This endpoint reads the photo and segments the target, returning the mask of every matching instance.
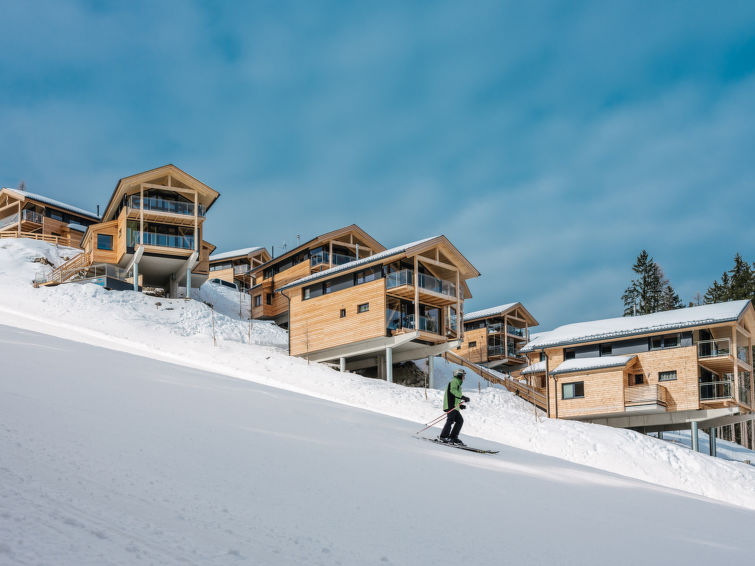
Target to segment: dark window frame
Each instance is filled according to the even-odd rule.
[[[260,294],[256,294],[253,299],[254,303],[254,307],[258,307],[262,306],[262,295]]]
[[[107,251],[113,251],[113,244],[114,238],[112,234],[107,234],[97,233],[97,249]],[[101,239],[103,238],[109,239],[109,244],[106,245],[109,247],[103,247],[101,244]]]
[[[584,381],[574,382],[562,383],[562,400],[583,399],[585,398],[584,387]],[[566,386],[571,386],[572,384],[574,387],[574,395],[567,397],[565,393]],[[581,395],[578,393],[581,387]]]
[[[370,311],[369,310],[369,302],[367,303],[359,304],[357,307],[357,312],[358,314],[366,312]]]
[[[658,381],[661,382],[674,381],[678,379],[678,375],[677,370],[671,370],[667,371],[663,371],[659,372],[658,377]],[[673,374],[673,377],[669,377],[663,378],[664,374],[668,375]]]
[[[266,304],[268,305],[272,305],[273,295],[272,293],[266,293]]]
[[[340,310],[340,318],[345,318],[347,314],[346,310],[347,309],[343,308],[341,309]]]

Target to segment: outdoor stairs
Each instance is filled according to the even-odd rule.
[[[547,409],[547,401],[546,396],[527,385],[504,375],[498,372],[494,372],[483,366],[471,362],[451,351],[444,352],[444,357],[447,361],[460,365],[469,369],[490,383],[501,385],[524,400],[543,410]]]
[[[84,251],[76,256],[54,269],[52,271],[45,281],[39,283],[40,286],[50,286],[57,285],[72,281],[78,278],[85,276],[90,265],[89,257]]]

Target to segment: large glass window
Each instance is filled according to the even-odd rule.
[[[97,234],[97,249],[102,250],[113,250],[113,236],[106,234]]]

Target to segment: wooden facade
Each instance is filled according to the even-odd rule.
[[[24,190],[3,188],[0,192],[0,237],[24,237],[43,240],[72,247],[81,248],[82,240],[87,227],[92,224],[99,222],[99,217],[95,214]]]
[[[461,339],[461,332],[456,323],[463,310],[463,301],[471,296],[465,281],[480,274],[444,236],[379,253],[372,261],[368,258],[332,268],[319,274],[312,274],[280,288],[281,295],[290,301],[290,355],[302,356],[377,339],[397,337],[405,334],[415,336],[417,341],[429,345],[438,345]]]
[[[210,277],[220,279],[237,285],[239,289],[246,290],[254,286],[254,278],[251,272],[256,268],[268,262],[272,259],[266,248],[256,247],[217,254],[210,256],[209,263]]]
[[[275,290],[292,282],[312,274],[384,251],[385,247],[356,225],[351,225],[316,237],[262,264],[251,267],[250,276],[252,303],[252,314],[254,319],[274,320],[283,326],[288,324],[289,300]]]
[[[567,342],[537,348],[536,342],[525,347],[529,365],[521,373],[520,377],[525,378],[549,399],[549,416],[561,418],[582,418],[597,415],[616,415],[633,411],[666,412],[689,411],[730,407],[743,414],[755,411],[755,377],[753,373],[753,333],[755,329],[755,309],[747,302],[737,320],[715,323],[682,325],[672,330],[638,333],[628,336],[610,336],[600,340]],[[633,358],[625,366],[567,371],[560,371],[569,359],[579,362],[580,357],[593,364],[599,359],[609,362],[618,354],[629,354]]]
[[[529,329],[539,324],[521,303],[517,302],[466,314],[464,318],[464,339],[460,348],[455,353],[474,363],[506,370],[515,369],[527,363],[527,357],[519,351],[529,340]]]

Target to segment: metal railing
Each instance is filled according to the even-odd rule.
[[[174,214],[194,216],[194,203],[180,201],[168,200],[160,198],[150,197],[144,197],[143,202],[144,210]],[[139,195],[132,195],[128,201],[128,206],[133,209],[141,209],[142,199]],[[203,205],[197,204],[197,214],[200,218],[205,216],[205,209]]]
[[[12,224],[14,224],[18,222],[18,212],[17,212],[13,214],[4,218],[0,219],[0,229],[4,228]]]
[[[626,387],[624,391],[625,397],[625,406],[639,405],[656,404],[666,407],[667,403],[667,391],[664,386],[657,384],[643,384]]]
[[[403,315],[398,319],[391,322],[393,323],[389,326],[389,330],[414,330],[416,329],[436,334],[440,334],[440,325],[437,320],[423,316],[419,316],[419,327],[415,327],[415,317],[412,313],[411,314]]]
[[[728,338],[723,338],[721,339],[717,339],[701,341],[698,342],[698,358],[705,358],[725,356],[729,356],[731,352],[731,340]]]
[[[22,211],[22,219],[31,222],[39,224],[43,224],[43,215],[33,210],[26,209]]]
[[[413,270],[404,269],[396,272],[389,273],[386,278],[386,288],[389,289],[402,286],[409,285],[413,285]]]
[[[732,398],[733,381],[728,380],[726,381],[720,381],[701,383],[699,384],[700,390],[700,399],[704,401],[707,400],[728,399]]]

